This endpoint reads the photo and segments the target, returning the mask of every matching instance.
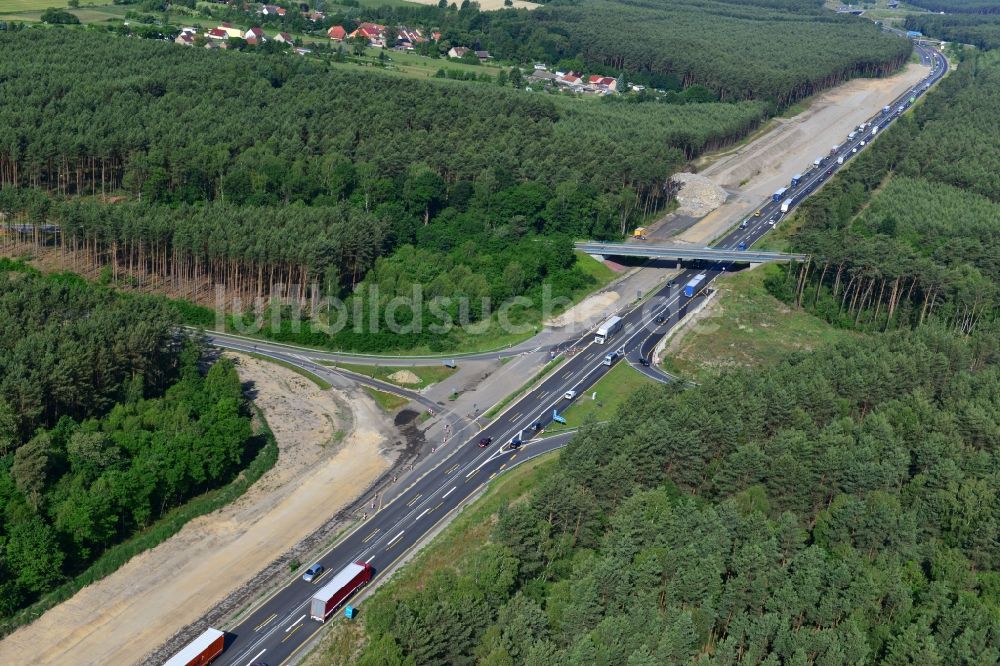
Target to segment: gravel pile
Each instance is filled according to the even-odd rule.
[[[680,205],[677,213],[698,217],[703,217],[723,204],[728,196],[727,192],[721,187],[702,175],[687,172],[675,174],[670,178],[680,187],[675,197]]]

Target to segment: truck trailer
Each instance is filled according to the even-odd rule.
[[[168,660],[163,666],[204,666],[212,661],[223,652],[225,635],[222,631],[213,628],[209,628]]]
[[[783,187],[773,193],[772,197],[772,201],[776,202],[780,201],[783,196],[787,192],[788,188]]]
[[[789,198],[784,201],[781,205],[780,209],[781,213],[787,213],[790,209],[793,203],[793,199]]]
[[[890,106],[884,106],[882,110],[883,115],[888,115],[891,109],[890,110]]]
[[[617,316],[612,316],[599,326],[595,334],[595,343],[599,344],[603,344],[617,333],[622,327],[622,318]]]
[[[334,611],[353,593],[372,579],[373,570],[370,564],[362,562],[356,562],[348,565],[334,576],[332,580],[315,593],[310,602],[310,617],[320,622],[325,622],[328,616]]]
[[[791,180],[791,186],[793,187],[797,187],[801,181],[803,175],[799,174],[794,174]]]
[[[689,298],[693,297],[698,289],[699,285],[705,280],[707,274],[698,274],[687,283],[684,288],[684,295]]]

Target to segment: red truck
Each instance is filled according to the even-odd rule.
[[[203,666],[209,663],[223,652],[225,636],[223,632],[213,628],[209,628],[166,662],[163,666]]]
[[[339,572],[323,587],[315,593],[311,600],[310,607],[310,615],[313,619],[323,622],[345,600],[355,591],[370,581],[373,575],[373,570],[370,564],[362,562],[355,562],[347,566]]]

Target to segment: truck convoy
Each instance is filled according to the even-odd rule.
[[[356,562],[348,565],[334,576],[332,580],[314,594],[310,602],[310,617],[320,622],[325,622],[328,616],[355,591],[370,581],[373,575],[373,570],[370,564],[363,562]]]
[[[693,297],[698,289],[699,285],[705,280],[707,274],[698,274],[687,283],[684,288],[684,295],[689,298]]]
[[[597,330],[595,336],[595,344],[603,344],[617,333],[622,327],[622,318],[617,316],[612,316],[600,325]]]
[[[209,628],[167,661],[163,666],[203,666],[208,664],[223,652],[225,636],[223,632],[217,629]]]
[[[780,209],[781,213],[787,213],[790,209],[794,201],[790,198],[784,201],[781,205]]]
[[[787,192],[788,188],[783,187],[773,193],[772,197],[772,201],[776,202],[780,201],[786,192]]]

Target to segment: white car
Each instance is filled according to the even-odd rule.
[[[568,400],[573,400],[577,394],[578,393],[574,390],[569,390],[564,394],[564,398]]]
[[[860,146],[864,146],[866,145],[866,141],[862,140],[860,143]]]

